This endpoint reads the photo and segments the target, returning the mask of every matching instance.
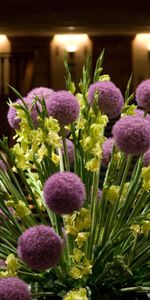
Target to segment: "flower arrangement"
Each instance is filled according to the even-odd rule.
[[[102,75],[103,51],[97,61],[93,77],[91,75],[91,59],[89,55],[83,70],[83,74],[79,84],[80,91],[77,93],[68,68],[66,55],[64,61],[66,73],[66,91],[56,91],[42,87],[31,90],[24,98],[13,88],[17,98],[16,102],[9,101],[8,120],[11,127],[15,130],[14,145],[10,149],[7,137],[0,140],[0,149],[6,155],[1,155],[0,168],[0,300],[13,300],[50,299],[54,296],[64,300],[116,299],[132,291],[147,293],[150,289],[149,275],[150,271],[150,157],[150,93],[150,79],[143,81],[137,88],[135,93],[130,94],[130,78],[124,97],[119,89],[110,79],[108,75]],[[116,121],[112,129],[112,134],[109,138],[105,138],[105,130],[110,118]],[[101,176],[102,170],[105,175]]]

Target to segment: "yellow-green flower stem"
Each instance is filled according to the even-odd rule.
[[[64,151],[64,161],[65,171],[69,171],[70,170],[70,166],[69,162],[68,153],[66,141],[66,135],[64,126],[60,126],[60,130],[62,138]]]
[[[35,299],[36,300],[38,296],[38,298],[41,297],[45,297],[43,299],[47,296],[53,297],[56,296],[53,292],[39,292],[37,293],[32,293],[32,299]]]
[[[123,153],[122,153],[119,163],[120,166],[119,171],[118,171],[116,180],[115,185],[119,185],[120,183],[120,181],[122,177],[126,163],[126,155]]]
[[[87,256],[90,260],[91,259],[93,258],[93,245],[95,241],[96,228],[97,214],[97,208],[98,202],[97,198],[99,182],[99,171],[100,173],[99,169],[98,171],[93,173],[93,183],[92,188],[91,205],[91,218],[92,222],[91,227],[90,236],[88,240],[88,252]]]
[[[142,286],[137,286],[139,287],[136,286],[134,287],[121,288],[120,291],[124,293],[126,293],[130,292],[128,293],[133,292],[142,292],[146,293],[150,292],[150,287]]]
[[[141,207],[145,207],[145,201],[146,203],[150,195],[149,194],[147,191],[143,191],[141,195],[138,199],[134,207],[133,208],[133,209],[127,221],[128,222],[129,222],[139,214],[141,210]]]
[[[113,230],[114,224],[117,220],[116,220],[118,216],[118,210],[120,199],[120,197],[122,193],[124,185],[126,181],[131,164],[132,160],[132,156],[130,155],[129,155],[122,179],[121,182],[118,196],[113,206],[110,203],[108,210],[106,222],[103,236],[102,245],[104,245],[109,238]]]
[[[126,198],[121,210],[117,221],[114,227],[113,231],[117,230],[117,228],[120,228],[124,222],[126,217],[131,209],[132,209],[132,206],[135,199],[134,197],[139,187],[140,179],[140,174],[143,161],[141,157],[140,157],[135,167],[135,172],[134,170],[131,178],[130,183],[128,190],[128,191],[126,194]],[[134,178],[133,176],[134,173]],[[122,188],[123,190],[123,187]]]

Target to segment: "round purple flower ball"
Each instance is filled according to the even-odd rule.
[[[17,117],[17,112],[15,107],[11,106],[10,106],[8,110],[7,117],[9,125],[14,129],[19,129],[19,124],[21,120],[19,120],[21,119]],[[13,103],[18,104],[22,104],[22,101],[19,99],[18,99]]]
[[[28,229],[19,237],[17,250],[19,258],[23,261],[33,269],[36,270],[45,270],[52,267],[57,264],[61,255],[62,249],[62,241],[61,239],[50,226],[44,225],[38,225]]]
[[[150,123],[144,118],[142,118],[138,116],[125,116],[116,122],[114,126],[112,131],[114,138],[116,144],[121,151],[127,154],[136,155],[140,155],[147,151],[150,146]]]
[[[124,100],[121,91],[116,86],[113,82],[109,81],[102,81],[91,84],[89,87],[88,94],[88,99],[89,103],[93,104],[95,92],[98,92],[98,104],[101,111],[108,116],[109,119],[113,119],[118,117],[120,114],[124,104]]]
[[[146,167],[150,165],[150,149],[149,149],[144,153],[143,160],[143,165]]]
[[[72,165],[74,162],[74,145],[72,141],[68,139],[66,139],[66,143],[68,155],[68,157],[70,165]],[[64,148],[62,148],[62,153],[64,156]]]
[[[37,88],[33,88],[27,95],[27,98],[31,98],[34,99],[36,97],[40,99],[41,101],[44,98],[45,101],[49,99],[54,93],[55,92],[51,89],[46,87],[35,87]]]
[[[59,121],[60,125],[64,126],[67,125],[71,124],[72,122],[76,120],[79,114],[80,108],[78,103],[74,95],[73,96],[70,92],[63,90],[61,91],[59,91],[55,92],[50,101],[47,101],[46,106],[47,106],[48,114]]]
[[[110,161],[113,149],[114,143],[114,138],[109,138],[103,143],[102,148],[102,162],[101,160],[102,165],[106,167],[106,165],[107,167]]]
[[[143,80],[137,87],[135,93],[135,97],[138,104],[143,107],[146,111],[150,111],[150,79],[145,79],[147,80]]]
[[[1,278],[0,281],[0,299],[3,300],[32,300],[30,292],[28,287],[26,283],[20,279],[15,277],[8,277],[6,278]]]
[[[134,114],[137,116],[139,116],[143,118],[143,117],[150,122],[150,114],[146,114],[148,115],[144,116],[144,111],[141,109],[138,108],[134,110]]]
[[[58,172],[48,178],[44,185],[43,191],[44,193],[44,198],[49,208],[56,213],[61,215],[66,214],[70,214],[76,211],[80,210],[83,204],[85,195],[85,189],[83,184],[78,176],[71,172]]]

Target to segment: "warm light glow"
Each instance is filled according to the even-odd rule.
[[[8,40],[7,36],[2,34],[0,34],[0,44],[3,44],[7,42]]]
[[[146,50],[150,50],[150,34],[146,33],[142,34],[137,34],[136,36],[136,40],[140,41],[139,42],[143,44],[143,46],[144,46],[148,49]]]
[[[74,52],[78,50],[80,46],[87,43],[89,39],[88,35],[86,34],[65,34],[67,35],[61,34],[59,34],[54,36],[54,42],[62,46],[66,49],[66,51],[70,52]]]

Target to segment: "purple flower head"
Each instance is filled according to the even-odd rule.
[[[85,189],[83,184],[78,176],[73,173],[69,172],[58,172],[53,175],[49,177],[45,183],[43,191],[45,200],[49,208],[53,211],[58,214],[70,214],[76,211],[80,210],[83,204],[85,195]]]
[[[123,97],[120,90],[116,86],[113,82],[109,81],[99,81],[101,82],[97,82],[90,85],[88,93],[88,99],[91,104],[93,103],[94,97],[96,90],[99,94],[98,95],[98,101],[99,107],[102,112],[107,115],[109,119],[113,119],[118,117],[120,114],[123,107],[124,103]]]
[[[143,118],[143,117],[150,122],[150,114],[146,114],[148,115],[144,116],[144,111],[141,109],[135,109],[134,112],[136,116],[139,116]]]
[[[19,129],[19,124],[21,120],[19,120],[21,119],[17,117],[17,112],[15,107],[11,106],[10,106],[8,110],[7,117],[9,125],[14,129]],[[18,99],[13,103],[18,104],[22,104],[22,101],[19,99]]]
[[[27,94],[27,98],[29,98],[33,100],[36,97],[40,99],[41,101],[44,97],[45,101],[52,97],[52,96],[54,93],[55,92],[51,89],[44,87],[37,87],[33,89]]]
[[[147,151],[150,146],[150,123],[144,118],[142,118],[138,116],[126,116],[117,121],[113,127],[112,134],[113,132],[114,139],[119,149],[123,152],[127,154],[136,155],[140,155]]]
[[[150,149],[149,149],[144,153],[143,160],[143,165],[146,167],[150,165]]]
[[[72,141],[68,139],[66,139],[66,143],[68,154],[69,161],[70,165],[72,165],[74,161],[74,145]],[[64,156],[64,148],[62,148],[62,153]]]
[[[102,148],[102,162],[101,160],[102,165],[106,167],[106,165],[107,167],[110,161],[113,149],[114,143],[114,138],[109,138],[103,143]]]
[[[6,265],[5,260],[1,259],[0,260],[0,269],[2,267],[6,267]]]
[[[3,160],[0,159],[0,169],[5,172],[7,169],[6,165],[3,161]]]
[[[147,79],[143,81],[137,86],[135,93],[135,97],[138,104],[143,107],[146,111],[150,111],[150,79]]]
[[[30,292],[26,283],[20,279],[15,277],[10,277],[6,278],[1,278],[0,281],[0,299],[3,300],[32,300]]]
[[[50,226],[42,225],[37,225],[26,230],[19,238],[17,252],[18,250],[18,255],[22,261],[23,261],[33,269],[38,270],[45,270],[51,267],[52,267],[58,262],[61,255],[62,249],[62,241],[61,239]]]
[[[59,121],[60,125],[64,126],[67,125],[71,124],[72,122],[76,120],[79,114],[80,108],[78,103],[74,95],[73,96],[70,92],[62,90],[63,91],[59,91],[55,92],[50,101],[47,101],[47,106],[48,114]]]

